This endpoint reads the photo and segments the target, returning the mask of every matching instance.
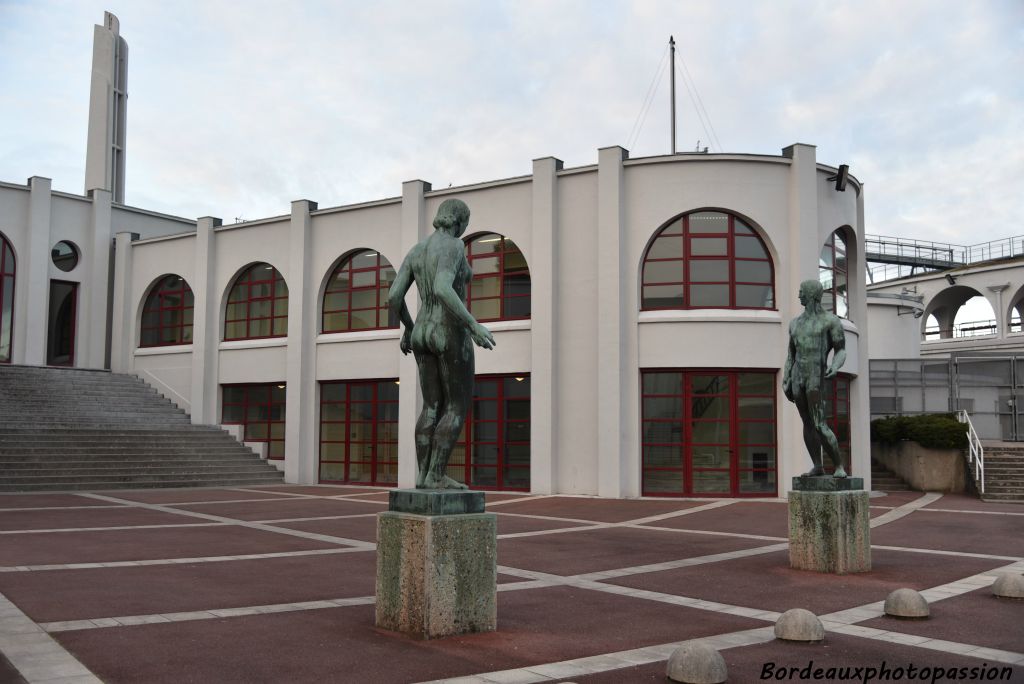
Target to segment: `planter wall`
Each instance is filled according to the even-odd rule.
[[[906,481],[911,488],[918,491],[953,493],[965,492],[966,485],[965,458],[961,449],[936,449],[926,448],[914,441],[902,441],[895,444],[872,442],[871,447],[872,457]]]

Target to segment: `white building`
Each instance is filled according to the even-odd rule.
[[[781,496],[807,464],[799,415],[780,390],[789,321],[802,311],[796,295],[801,280],[823,276],[831,288],[826,300],[843,315],[849,356],[828,403],[853,474],[870,479],[862,185],[854,178],[842,193],[828,179],[837,169],[817,163],[814,146],[794,143],[778,155],[684,154],[634,159],[621,147],[602,148],[594,165],[568,169],[552,157],[536,159],[531,175],[436,191],[420,179],[403,183],[400,197],[322,209],[312,200],[296,200],[285,215],[224,226],[217,218],[181,219],[112,202],[117,174],[83,196],[53,191],[47,178],[0,186],[2,317],[0,361],[18,364],[68,364],[137,374],[189,412],[196,423],[244,423],[247,440],[262,441],[292,483],[339,482],[412,485],[415,473],[413,431],[417,412],[416,366],[411,357],[403,357],[384,303],[390,277],[410,248],[432,230],[431,221],[441,200],[458,196],[473,212],[465,240],[474,274],[469,307],[495,334],[497,349],[477,352],[477,395],[464,446],[452,456],[451,474],[477,487],[610,496]]]

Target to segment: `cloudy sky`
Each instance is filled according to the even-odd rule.
[[[710,145],[712,151],[776,154],[791,142],[815,143],[821,163],[846,163],[867,186],[867,232],[968,243],[1024,234],[1018,219],[1024,212],[1024,0],[701,1],[617,2],[607,0],[471,1],[200,2],[0,0],[0,180],[22,183],[31,174],[52,177],[56,189],[82,193],[93,24],[113,10],[130,47],[126,203],[188,217],[215,215],[230,221],[285,214],[292,199],[313,198],[323,207],[396,196],[402,181],[420,177],[440,187],[529,174],[533,157],[557,156],[570,166],[596,163],[598,147],[621,144],[635,157],[666,153],[669,145],[667,73],[661,80],[639,135],[635,125],[672,33],[717,136],[702,127],[683,81],[679,81],[679,148]]]

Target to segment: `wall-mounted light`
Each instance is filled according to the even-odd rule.
[[[946,273],[944,277],[950,285],[955,285],[957,281],[956,277],[951,274],[947,273]]]
[[[849,174],[849,165],[845,164],[839,166],[837,174],[826,178],[830,182],[835,182],[835,190],[841,192],[845,192]]]

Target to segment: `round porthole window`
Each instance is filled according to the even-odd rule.
[[[51,251],[51,257],[55,266],[65,272],[70,272],[76,267],[79,261],[79,252],[76,246],[70,242],[66,241],[60,241],[55,245]]]

